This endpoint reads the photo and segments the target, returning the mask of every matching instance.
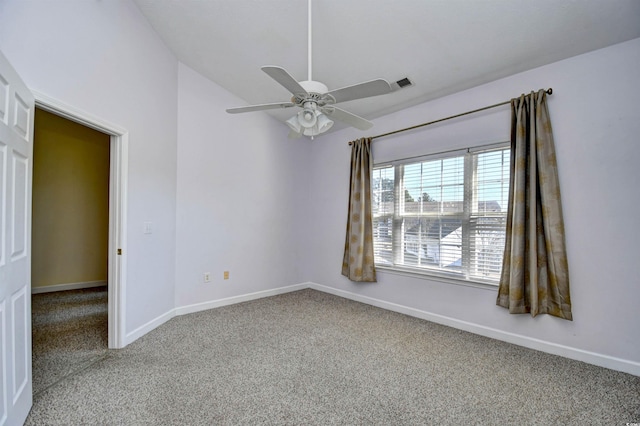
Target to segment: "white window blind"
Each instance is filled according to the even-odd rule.
[[[397,161],[390,165],[374,166],[372,186],[373,196],[373,218],[375,261],[378,266],[394,268],[424,273],[444,274],[464,280],[497,283],[500,275],[505,238],[506,215],[508,199],[510,148],[501,147],[478,151],[426,157],[416,160]]]

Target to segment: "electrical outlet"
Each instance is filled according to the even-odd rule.
[[[205,272],[203,275],[203,280],[206,284],[207,283],[211,281],[211,277],[209,272]]]
[[[223,273],[224,280],[228,280],[229,278],[229,271],[224,271],[224,275]]]

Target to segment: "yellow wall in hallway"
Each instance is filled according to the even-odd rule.
[[[110,136],[37,108],[35,119],[34,144],[32,241],[32,288],[84,282],[106,281],[108,267],[109,173],[109,158]]]

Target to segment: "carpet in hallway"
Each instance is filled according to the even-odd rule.
[[[33,379],[33,393],[37,395],[63,378],[80,370],[106,354],[108,345],[108,309],[107,286],[86,289],[34,294],[32,295]]]

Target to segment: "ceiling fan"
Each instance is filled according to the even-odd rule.
[[[308,76],[307,80],[298,82],[283,68],[278,66],[266,66],[260,67],[264,72],[285,88],[293,95],[290,101],[262,104],[231,108],[225,110],[231,114],[273,109],[288,108],[296,106],[303,109],[285,122],[291,129],[289,138],[296,138],[303,135],[313,137],[325,132],[331,128],[333,124],[332,119],[340,121],[361,130],[366,130],[372,127],[373,123],[363,118],[335,106],[338,103],[390,93],[392,89],[389,83],[383,79],[377,79],[360,83],[329,91],[327,86],[322,83],[312,79],[312,37],[311,14],[311,0],[308,0]]]

